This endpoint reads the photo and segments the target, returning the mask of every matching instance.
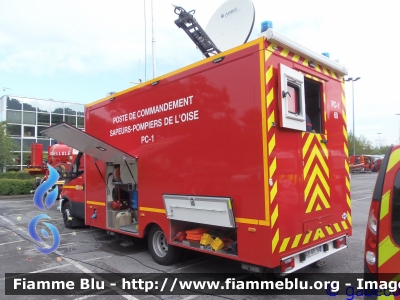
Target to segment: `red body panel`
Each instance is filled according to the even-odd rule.
[[[138,209],[139,237],[143,237],[148,224],[157,223],[169,238],[173,232],[170,221],[166,216],[163,195],[168,194],[228,197],[232,199],[238,245],[237,255],[230,258],[266,267],[277,267],[282,258],[345,234],[351,235],[351,222],[347,157],[347,136],[344,112],[343,81],[333,73],[320,71],[304,66],[303,61],[295,63],[290,56],[281,55],[284,49],[273,50],[263,38],[226,53],[223,61],[215,64],[209,59],[180,71],[157,79],[157,83],[153,85],[148,83],[87,106],[85,113],[85,132],[137,158]],[[281,63],[305,74],[321,85],[320,92],[324,99],[321,114],[322,133],[309,133],[283,128],[279,119],[280,100],[278,68]],[[93,158],[87,157],[85,170],[86,198],[86,224],[107,229],[106,218],[107,210],[105,180],[108,180],[105,165],[97,161],[101,176]],[[91,219],[95,209],[98,217]]]

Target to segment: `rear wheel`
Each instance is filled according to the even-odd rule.
[[[62,208],[62,212],[64,224],[66,228],[71,228],[73,227],[72,224],[71,209],[71,205],[69,201],[66,201]]]
[[[168,244],[165,234],[159,226],[153,226],[149,232],[148,241],[148,245],[151,255],[155,262],[162,265],[169,265],[174,263],[178,261],[181,255],[182,249],[177,247],[172,246]]]

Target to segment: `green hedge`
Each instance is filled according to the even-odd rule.
[[[29,172],[23,171],[9,171],[5,173],[0,173],[0,179],[16,179],[25,180],[34,178],[37,176],[33,176],[28,173]],[[42,177],[44,176],[42,175],[36,175]]]
[[[23,180],[19,179],[0,179],[0,196],[17,195],[26,195],[30,194],[30,192],[34,187],[34,178],[30,178],[32,179],[27,179]]]

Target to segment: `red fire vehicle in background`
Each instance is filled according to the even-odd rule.
[[[56,184],[59,188],[59,194],[61,193],[65,180],[68,174],[71,170],[72,163],[74,162],[77,156],[78,151],[60,142],[48,147],[47,151],[48,155],[47,163],[43,158],[43,145],[39,143],[32,143],[30,147],[31,149],[31,153],[30,164],[24,170],[28,172],[31,175],[41,175],[36,178],[34,186],[35,189],[44,181],[48,179],[49,172],[47,164],[49,164],[57,170],[60,176]]]
[[[350,157],[349,162],[350,172],[358,172],[362,173],[367,172],[371,173],[374,170],[375,166],[375,161],[372,155],[356,155]]]
[[[65,183],[61,201],[61,209],[67,228],[80,222],[118,234],[139,238],[148,237],[149,249],[154,260],[161,264],[171,264],[179,259],[182,248],[190,249],[239,261],[244,269],[256,272],[270,271],[287,274],[314,263],[347,247],[347,238],[352,232],[348,153],[343,76],[348,73],[343,66],[288,39],[270,28],[255,40],[207,58],[196,63],[87,105],[85,109],[85,133],[63,122],[41,131],[43,135],[55,138],[81,151],[73,165],[70,180]],[[306,132],[306,115],[312,120],[313,132]],[[84,172],[79,171],[80,164],[84,164]]]
[[[381,281],[390,282],[398,282],[400,271],[400,167],[400,145],[389,148],[382,162],[380,171],[375,186],[372,198],[366,232],[364,258],[365,280]],[[394,296],[390,296],[389,299],[400,299],[397,287]]]

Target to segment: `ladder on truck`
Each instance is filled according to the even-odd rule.
[[[221,52],[212,41],[193,16],[196,10],[192,10],[187,13],[183,8],[178,6],[173,6],[175,7],[174,12],[180,17],[174,21],[178,27],[183,29],[186,33],[196,45],[205,57],[210,57],[210,54],[214,55]]]

